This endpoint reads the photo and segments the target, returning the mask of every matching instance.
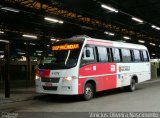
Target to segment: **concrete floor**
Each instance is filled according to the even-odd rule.
[[[137,86],[137,90],[134,92],[126,92],[122,89],[118,89],[101,92],[97,94],[95,98],[89,101],[84,101],[79,97],[81,96],[64,96],[46,95],[38,97],[32,100],[12,103],[2,104],[0,106],[0,111],[15,112],[160,112],[160,82],[159,80],[157,81],[149,82],[141,84]]]

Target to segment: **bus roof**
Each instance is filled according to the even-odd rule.
[[[147,47],[143,46],[145,45],[136,44],[121,42],[108,40],[100,39],[92,38],[88,36],[84,35],[77,35],[79,36],[74,36],[70,38],[62,40],[63,41],[68,41],[66,42],[70,41],[69,42],[71,41],[71,43],[74,39],[74,42],[83,42],[83,40],[85,44],[102,45],[101,46],[117,47],[122,48],[136,49],[147,50]]]
[[[137,44],[127,43],[115,41],[105,40],[101,39],[89,38],[85,38],[86,42],[86,44],[90,44],[99,45],[113,47],[125,48],[136,49],[141,49],[148,50],[146,49],[148,48],[143,45]]]

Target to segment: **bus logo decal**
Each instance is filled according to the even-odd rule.
[[[119,66],[119,72],[126,71],[130,71],[130,66]]]

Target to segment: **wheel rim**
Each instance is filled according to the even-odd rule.
[[[134,80],[132,80],[131,85],[131,89],[134,90],[135,90],[135,84]]]
[[[91,98],[93,94],[93,92],[91,88],[90,87],[86,87],[86,89],[85,93],[88,98]]]

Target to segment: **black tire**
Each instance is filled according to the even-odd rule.
[[[131,92],[135,91],[136,87],[136,83],[135,79],[131,79],[130,85],[123,88],[126,89],[124,90]]]
[[[85,101],[92,99],[94,95],[94,88],[92,84],[91,83],[87,83],[84,88],[84,92],[83,96],[84,100],[87,100]]]

